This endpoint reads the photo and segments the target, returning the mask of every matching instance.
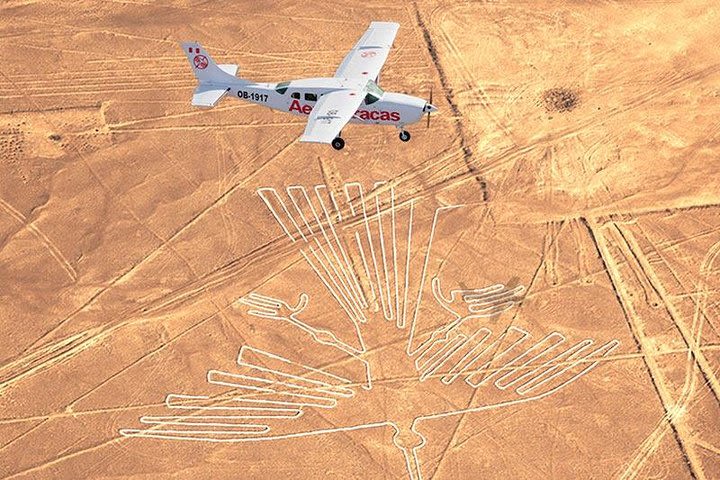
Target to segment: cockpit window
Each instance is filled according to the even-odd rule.
[[[300,93],[298,92],[293,92],[292,94],[291,92],[291,97],[295,99],[300,99]]]
[[[367,105],[377,102],[383,96],[384,92],[373,80],[369,80],[366,86],[367,93],[364,100]]]
[[[291,82],[287,81],[285,82],[281,82],[276,85],[275,90],[277,92],[280,94],[285,94]]]

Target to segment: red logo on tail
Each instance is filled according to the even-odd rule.
[[[205,69],[208,65],[208,58],[203,55],[196,55],[193,60],[194,66],[198,69]]]

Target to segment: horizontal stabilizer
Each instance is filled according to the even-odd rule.
[[[218,64],[218,67],[222,70],[230,75],[235,76],[237,73],[238,69],[238,65],[232,64]]]
[[[195,89],[192,100],[192,105],[202,107],[214,107],[219,101],[231,88],[219,88],[214,85],[205,85],[201,84]]]

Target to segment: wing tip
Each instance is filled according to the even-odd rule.
[[[383,27],[399,29],[400,25],[398,22],[378,21],[373,21],[370,23],[370,27],[374,28],[375,27]]]
[[[299,137],[299,142],[308,143],[315,143],[328,144],[332,143],[332,140],[328,141],[326,139],[322,139],[315,137],[314,137],[307,135],[301,135],[303,136]]]

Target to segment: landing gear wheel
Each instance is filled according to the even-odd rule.
[[[337,150],[339,150],[343,149],[345,145],[345,141],[340,137],[336,137],[331,143],[332,147]]]
[[[409,132],[402,130],[399,135],[400,140],[404,142],[408,142],[410,140],[411,136]]]

